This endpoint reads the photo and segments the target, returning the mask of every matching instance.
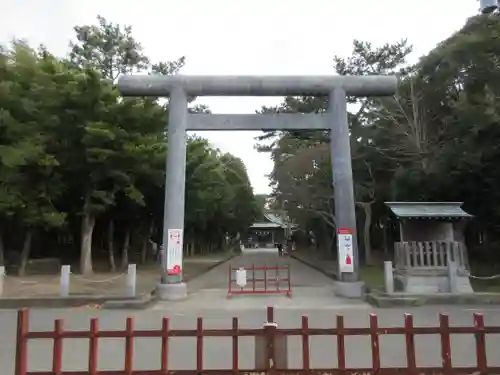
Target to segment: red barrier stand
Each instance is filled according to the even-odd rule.
[[[228,277],[228,298],[232,295],[259,294],[284,294],[290,297],[292,292],[291,287],[291,274],[289,265],[263,266],[257,267],[253,265],[250,267],[234,267],[229,264]],[[242,274],[246,275],[243,278]]]

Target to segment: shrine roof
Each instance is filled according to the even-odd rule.
[[[465,212],[461,207],[464,202],[384,202],[398,218],[469,218],[473,216]]]
[[[278,214],[274,212],[265,212],[264,215],[265,219],[266,219],[270,222],[282,226],[286,225],[281,215]]]
[[[286,228],[287,224],[283,219],[282,215],[276,212],[268,211],[264,213],[264,220],[266,221],[260,222],[256,222],[251,225],[251,228],[262,228],[260,229],[269,228]],[[295,228],[297,224],[290,223],[290,228]]]

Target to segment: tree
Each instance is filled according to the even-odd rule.
[[[287,203],[287,208],[296,221],[311,226],[317,237],[322,239],[330,249],[335,230],[333,190],[331,184],[332,178],[328,132],[285,132],[270,134],[260,140],[275,136],[275,140],[268,149],[260,147],[264,151],[270,151],[275,164],[272,176],[274,184],[274,194],[281,196]],[[366,127],[370,119],[369,114],[375,105],[372,99],[362,98],[349,98],[348,102],[358,107],[356,111],[348,115],[352,134],[351,143],[357,205],[363,209],[365,220],[363,240],[366,260],[370,262],[371,246],[370,236],[372,217],[372,206],[375,202],[376,186],[375,176],[377,172],[370,143],[373,132]],[[353,44],[353,51],[351,56],[347,58],[336,56],[334,60],[334,68],[338,75],[347,75],[387,74],[401,71],[407,55],[412,51],[405,40],[375,48],[369,43],[355,40]],[[306,97],[287,97],[281,105],[275,108],[264,108],[263,112],[320,113],[326,111],[329,102],[326,97]],[[322,223],[318,226],[318,217]]]
[[[118,74],[146,69],[151,74],[175,74],[184,65],[184,59],[151,65],[132,35],[130,28],[113,24],[100,17],[98,26],[76,26],[77,39],[67,59],[56,59],[44,46],[34,51],[25,43],[17,42],[0,50],[0,229],[0,262],[5,257],[8,268],[18,262],[9,255],[22,254],[21,273],[31,250],[36,257],[57,256],[70,263],[79,255],[80,271],[87,274],[93,271],[93,260],[100,260],[104,252],[112,270],[116,269],[115,254],[121,249],[121,266],[125,267],[129,260],[146,262],[151,238],[161,238],[165,184],[167,107],[156,99],[121,98],[113,84]],[[204,139],[192,138],[188,141],[186,236],[186,255],[217,251],[249,225],[257,214],[255,202],[246,170],[240,159],[212,148]],[[210,112],[207,106],[193,106],[190,110],[196,112]],[[24,232],[24,240],[13,233]],[[141,258],[133,259],[138,252]]]
[[[109,164],[109,172],[102,177],[110,188],[101,191],[106,202],[104,206],[96,207],[98,211],[105,209],[106,205],[113,204],[117,193],[121,193],[134,204],[144,205],[143,197],[133,182],[135,172],[143,166],[144,160],[141,154],[149,155],[148,146],[156,147],[158,142],[157,136],[140,136],[146,126],[142,123],[146,115],[154,125],[152,130],[157,134],[161,127],[161,122],[165,119],[164,112],[154,99],[127,99],[122,102],[118,102],[117,97],[109,103],[110,113],[116,112],[114,125],[118,124],[119,128],[114,133],[108,133],[109,138],[103,141],[113,141],[118,147],[117,151],[121,158],[127,152],[123,166],[127,169],[120,174],[116,164]],[[100,72],[102,77],[112,82],[121,74],[144,70],[149,68],[149,59],[143,54],[141,45],[132,37],[132,29],[129,25],[124,27],[109,22],[102,17],[98,16],[98,26],[93,25],[79,26],[75,27],[78,43],[72,44],[71,59],[74,64],[82,69],[90,67]],[[109,262],[112,270],[116,269],[114,251],[115,224],[112,215],[108,220],[107,246]],[[152,66],[152,71],[157,74],[173,74],[184,65],[184,57],[175,62],[167,63],[160,63]],[[82,268],[89,269],[89,265],[83,266],[84,257],[88,260],[90,256],[83,246],[90,250],[91,240],[86,240],[82,245],[82,260]],[[123,180],[112,183],[109,178],[112,173]],[[122,266],[128,261],[128,251],[123,251]],[[133,115],[133,111],[147,111],[152,110],[151,114]],[[130,233],[126,232],[125,237],[125,243],[129,242]],[[85,233],[91,233],[90,228],[93,220],[89,220],[89,227]],[[83,223],[85,226],[87,214],[83,214]],[[82,234],[82,238],[87,236],[92,234]],[[117,160],[118,165],[123,163]],[[123,248],[128,249],[128,245]]]
[[[123,26],[107,21],[103,16],[97,16],[98,25],[91,25],[75,26],[74,29],[77,39],[76,43],[71,43],[71,48],[70,59],[77,67],[94,69],[100,72],[103,78],[113,81],[121,74],[130,73],[147,69],[149,65],[149,60],[143,53],[142,46],[135,39],[132,34],[132,26]]]
[[[499,180],[497,147],[499,115],[497,98],[500,91],[498,80],[500,72],[497,59],[498,47],[495,38],[500,29],[500,21],[496,15],[481,15],[469,19],[465,26],[421,59],[414,72],[405,83],[402,93],[403,103],[410,103],[420,119],[419,131],[411,136],[419,142],[413,142],[414,157],[412,163],[405,163],[405,169],[401,168],[394,183],[397,187],[397,196],[402,199],[417,197],[436,200],[464,201],[466,209],[477,216],[476,223],[492,242],[498,238],[498,212],[497,207],[499,200],[497,185]],[[406,104],[402,106],[407,114],[410,106]]]
[[[2,83],[0,98],[2,105],[0,112],[0,131],[2,142],[0,146],[0,218],[4,220],[15,219],[24,231],[24,241],[20,256],[19,273],[23,276],[30,252],[34,233],[39,227],[48,228],[62,226],[66,215],[57,211],[52,202],[61,194],[61,180],[56,170],[58,162],[47,146],[53,135],[52,130],[58,119],[52,117],[54,93],[57,89],[53,74],[60,71],[60,64],[51,56],[39,58],[36,51],[29,48],[24,42],[15,41],[10,50],[3,50],[0,59],[0,72]],[[0,262],[4,262],[4,241],[0,233]]]
[[[222,154],[218,151],[210,148],[207,141],[199,138],[193,138],[188,146],[188,159],[186,169],[187,182],[186,193],[186,211],[190,213],[186,219],[187,237],[191,244],[191,248],[205,244],[204,252],[213,251],[214,247],[220,247],[227,236],[234,238],[238,237],[239,233],[248,228],[258,214],[256,205],[246,169],[241,160],[229,154]]]

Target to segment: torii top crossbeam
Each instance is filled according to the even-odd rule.
[[[397,77],[377,75],[366,76],[232,76],[176,75],[172,76],[152,75],[132,75],[119,77],[118,86],[122,96],[151,96],[168,97],[174,89],[182,89],[187,95],[198,96],[272,96],[327,95],[334,89],[343,89],[348,96],[390,96],[396,92],[397,82]]]

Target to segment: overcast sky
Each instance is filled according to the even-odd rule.
[[[154,61],[167,61],[186,55],[187,63],[182,74],[264,74],[333,74],[332,59],[334,55],[349,55],[353,38],[380,44],[407,38],[414,48],[413,60],[428,52],[438,43],[462,27],[467,18],[478,12],[478,0],[425,0],[413,1],[391,0],[145,0],[138,1],[96,0],[2,0],[0,10],[0,42],[5,43],[15,37],[27,39],[33,45],[45,44],[54,54],[64,55],[73,36],[73,26],[94,23],[98,14],[115,23],[132,25],[135,38],[144,46],[147,55]],[[273,169],[269,156],[253,151],[255,132],[200,132],[202,136],[207,137],[216,147],[242,158],[246,165],[256,194],[270,192],[266,175]],[[281,98],[206,98],[198,101],[209,105],[214,113],[252,113],[263,105],[279,104]]]

